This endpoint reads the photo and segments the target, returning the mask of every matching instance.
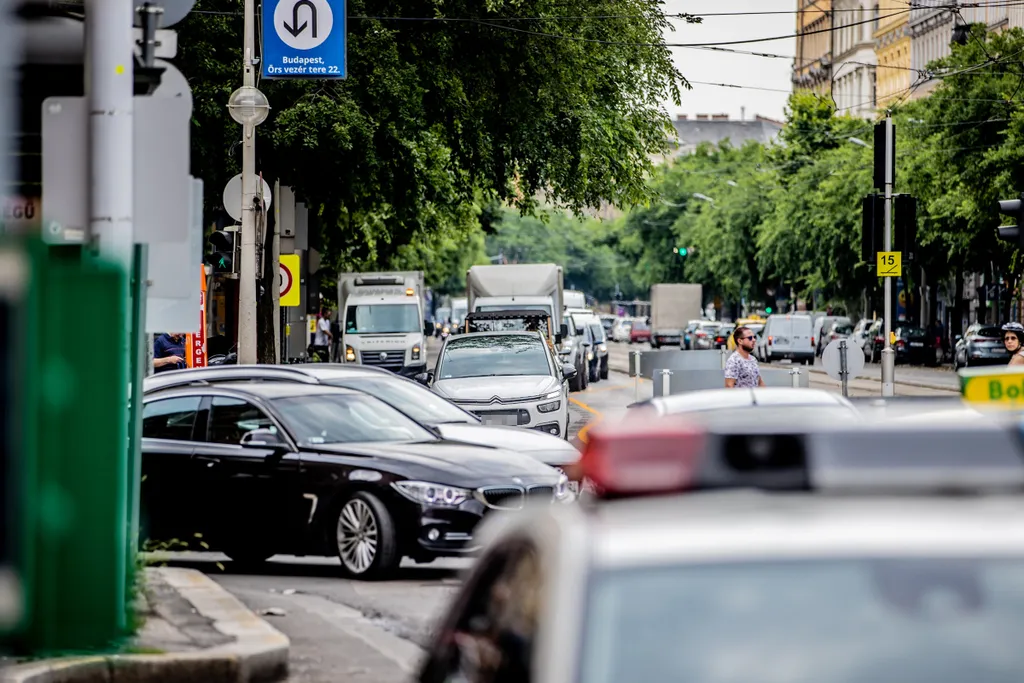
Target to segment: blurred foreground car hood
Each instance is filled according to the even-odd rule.
[[[496,398],[504,401],[538,397],[561,388],[559,384],[551,375],[529,375],[527,376],[509,376],[475,377],[452,379],[443,379],[435,381],[434,386],[438,393],[455,401],[476,401],[485,403]]]
[[[580,457],[579,450],[563,439],[546,433],[514,427],[491,426],[457,423],[459,424],[442,424],[437,427],[445,439],[501,448],[533,457],[549,465],[558,466],[577,462]]]

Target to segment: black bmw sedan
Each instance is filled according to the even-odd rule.
[[[532,499],[555,503],[572,500],[564,475],[533,458],[504,450],[448,441],[378,399],[360,392],[321,385],[269,382],[170,387],[145,394],[143,410],[142,504],[143,536],[151,547],[221,550],[237,561],[258,562],[277,554],[338,556],[347,575],[363,578],[386,576],[405,556],[421,562],[474,551],[473,533],[478,521],[491,510],[516,510]]]

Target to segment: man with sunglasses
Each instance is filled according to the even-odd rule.
[[[1002,327],[1004,335],[1003,339],[1005,348],[1010,356],[1009,365],[1024,365],[1024,330],[1024,326],[1016,322],[1009,322]]]
[[[760,374],[757,359],[751,354],[754,348],[756,336],[748,327],[738,327],[733,334],[736,345],[736,351],[728,358],[724,373],[726,388],[752,388],[766,386]]]

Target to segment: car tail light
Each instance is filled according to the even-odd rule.
[[[937,347],[941,347],[941,337],[936,337],[935,340],[935,346]]]
[[[905,347],[905,341],[902,339],[898,339],[897,342],[897,346],[901,348]]]
[[[693,481],[697,463],[704,448],[705,438],[703,431],[677,419],[643,415],[616,425],[599,425],[588,433],[588,440],[580,461],[583,476],[595,486],[602,497],[632,496],[685,491]]]
[[[815,344],[815,337],[813,336],[810,338],[811,346],[814,346]]]
[[[768,344],[771,345],[773,344],[773,338],[774,337],[770,336],[768,338]]]

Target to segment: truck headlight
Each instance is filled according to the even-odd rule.
[[[355,362],[356,358],[354,349],[350,346],[346,346],[345,351],[345,358],[347,362]]]
[[[436,507],[456,507],[469,498],[471,492],[466,489],[448,486],[436,483],[417,481],[402,481],[391,484],[397,491],[407,498],[415,502]]]
[[[560,408],[560,400],[538,405],[539,412],[544,413],[548,413],[556,411]]]
[[[420,346],[414,346],[412,350],[412,360],[419,360],[420,358],[421,350]]]
[[[600,343],[598,349],[602,352],[607,352],[607,345],[604,343]]]

